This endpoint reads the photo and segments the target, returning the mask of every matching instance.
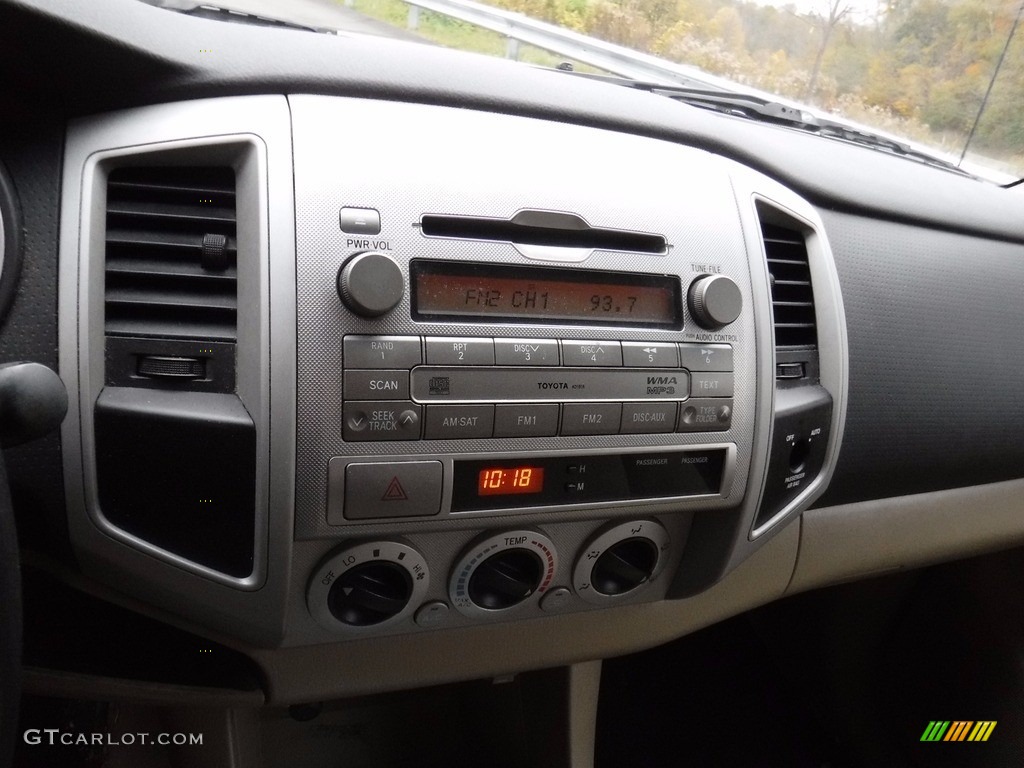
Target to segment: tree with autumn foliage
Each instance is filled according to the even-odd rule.
[[[989,156],[1024,159],[1024,111],[1018,107],[1024,90],[1024,39],[1007,42],[1020,10],[1020,0],[881,0],[870,15],[855,0],[817,0],[812,12],[736,0],[491,0],[494,4],[559,24],[589,35],[700,68],[712,74],[841,114],[851,119],[957,152],[973,129],[976,150]],[[983,118],[974,125],[997,63],[1003,57],[1002,72],[989,97]]]

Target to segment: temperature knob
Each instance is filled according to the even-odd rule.
[[[531,600],[535,603],[546,592],[552,581],[557,567],[557,557],[553,543],[545,536],[532,530],[517,530],[491,535],[470,545],[454,568],[449,585],[449,596],[456,609],[465,615],[473,617],[491,616]]]
[[[400,268],[391,258],[381,253],[373,252],[365,252],[357,255],[348,260],[339,272],[337,282],[338,292],[343,303],[353,312],[364,317],[376,317],[387,313],[396,307],[404,295],[404,279]]]
[[[690,312],[701,327],[708,329],[720,328],[733,322],[739,317],[742,307],[742,295],[738,286],[731,278],[720,275],[707,275],[700,277],[691,284],[688,295]]]

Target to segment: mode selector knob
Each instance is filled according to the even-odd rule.
[[[738,286],[731,278],[720,275],[706,275],[700,277],[691,284],[689,291],[689,308],[696,322],[702,327],[708,329],[720,328],[733,322],[739,317],[742,307],[742,295]]]
[[[338,292],[343,303],[353,312],[364,317],[377,317],[394,309],[402,299],[404,294],[404,279],[400,268],[394,260],[384,254],[376,252],[366,252],[355,255],[345,263],[339,272],[337,282]]]

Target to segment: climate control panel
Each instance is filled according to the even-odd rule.
[[[306,600],[310,612],[320,626],[335,633],[397,632],[525,618],[662,598],[667,585],[655,586],[685,539],[686,521],[675,516],[667,524],[655,519],[639,519],[597,527],[584,537],[564,535],[576,528],[563,525],[551,533],[533,526],[485,531],[472,536],[460,548],[439,552],[437,538],[429,536],[359,541],[342,545],[321,561],[308,581]]]

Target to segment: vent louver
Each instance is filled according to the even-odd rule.
[[[235,174],[231,167],[125,167],[110,172],[107,189],[105,293],[105,329],[107,336],[122,336],[235,342],[237,329],[237,296]]]
[[[776,344],[778,349],[816,347],[817,341],[814,302],[805,236],[800,231],[762,222],[762,230],[770,279]]]

